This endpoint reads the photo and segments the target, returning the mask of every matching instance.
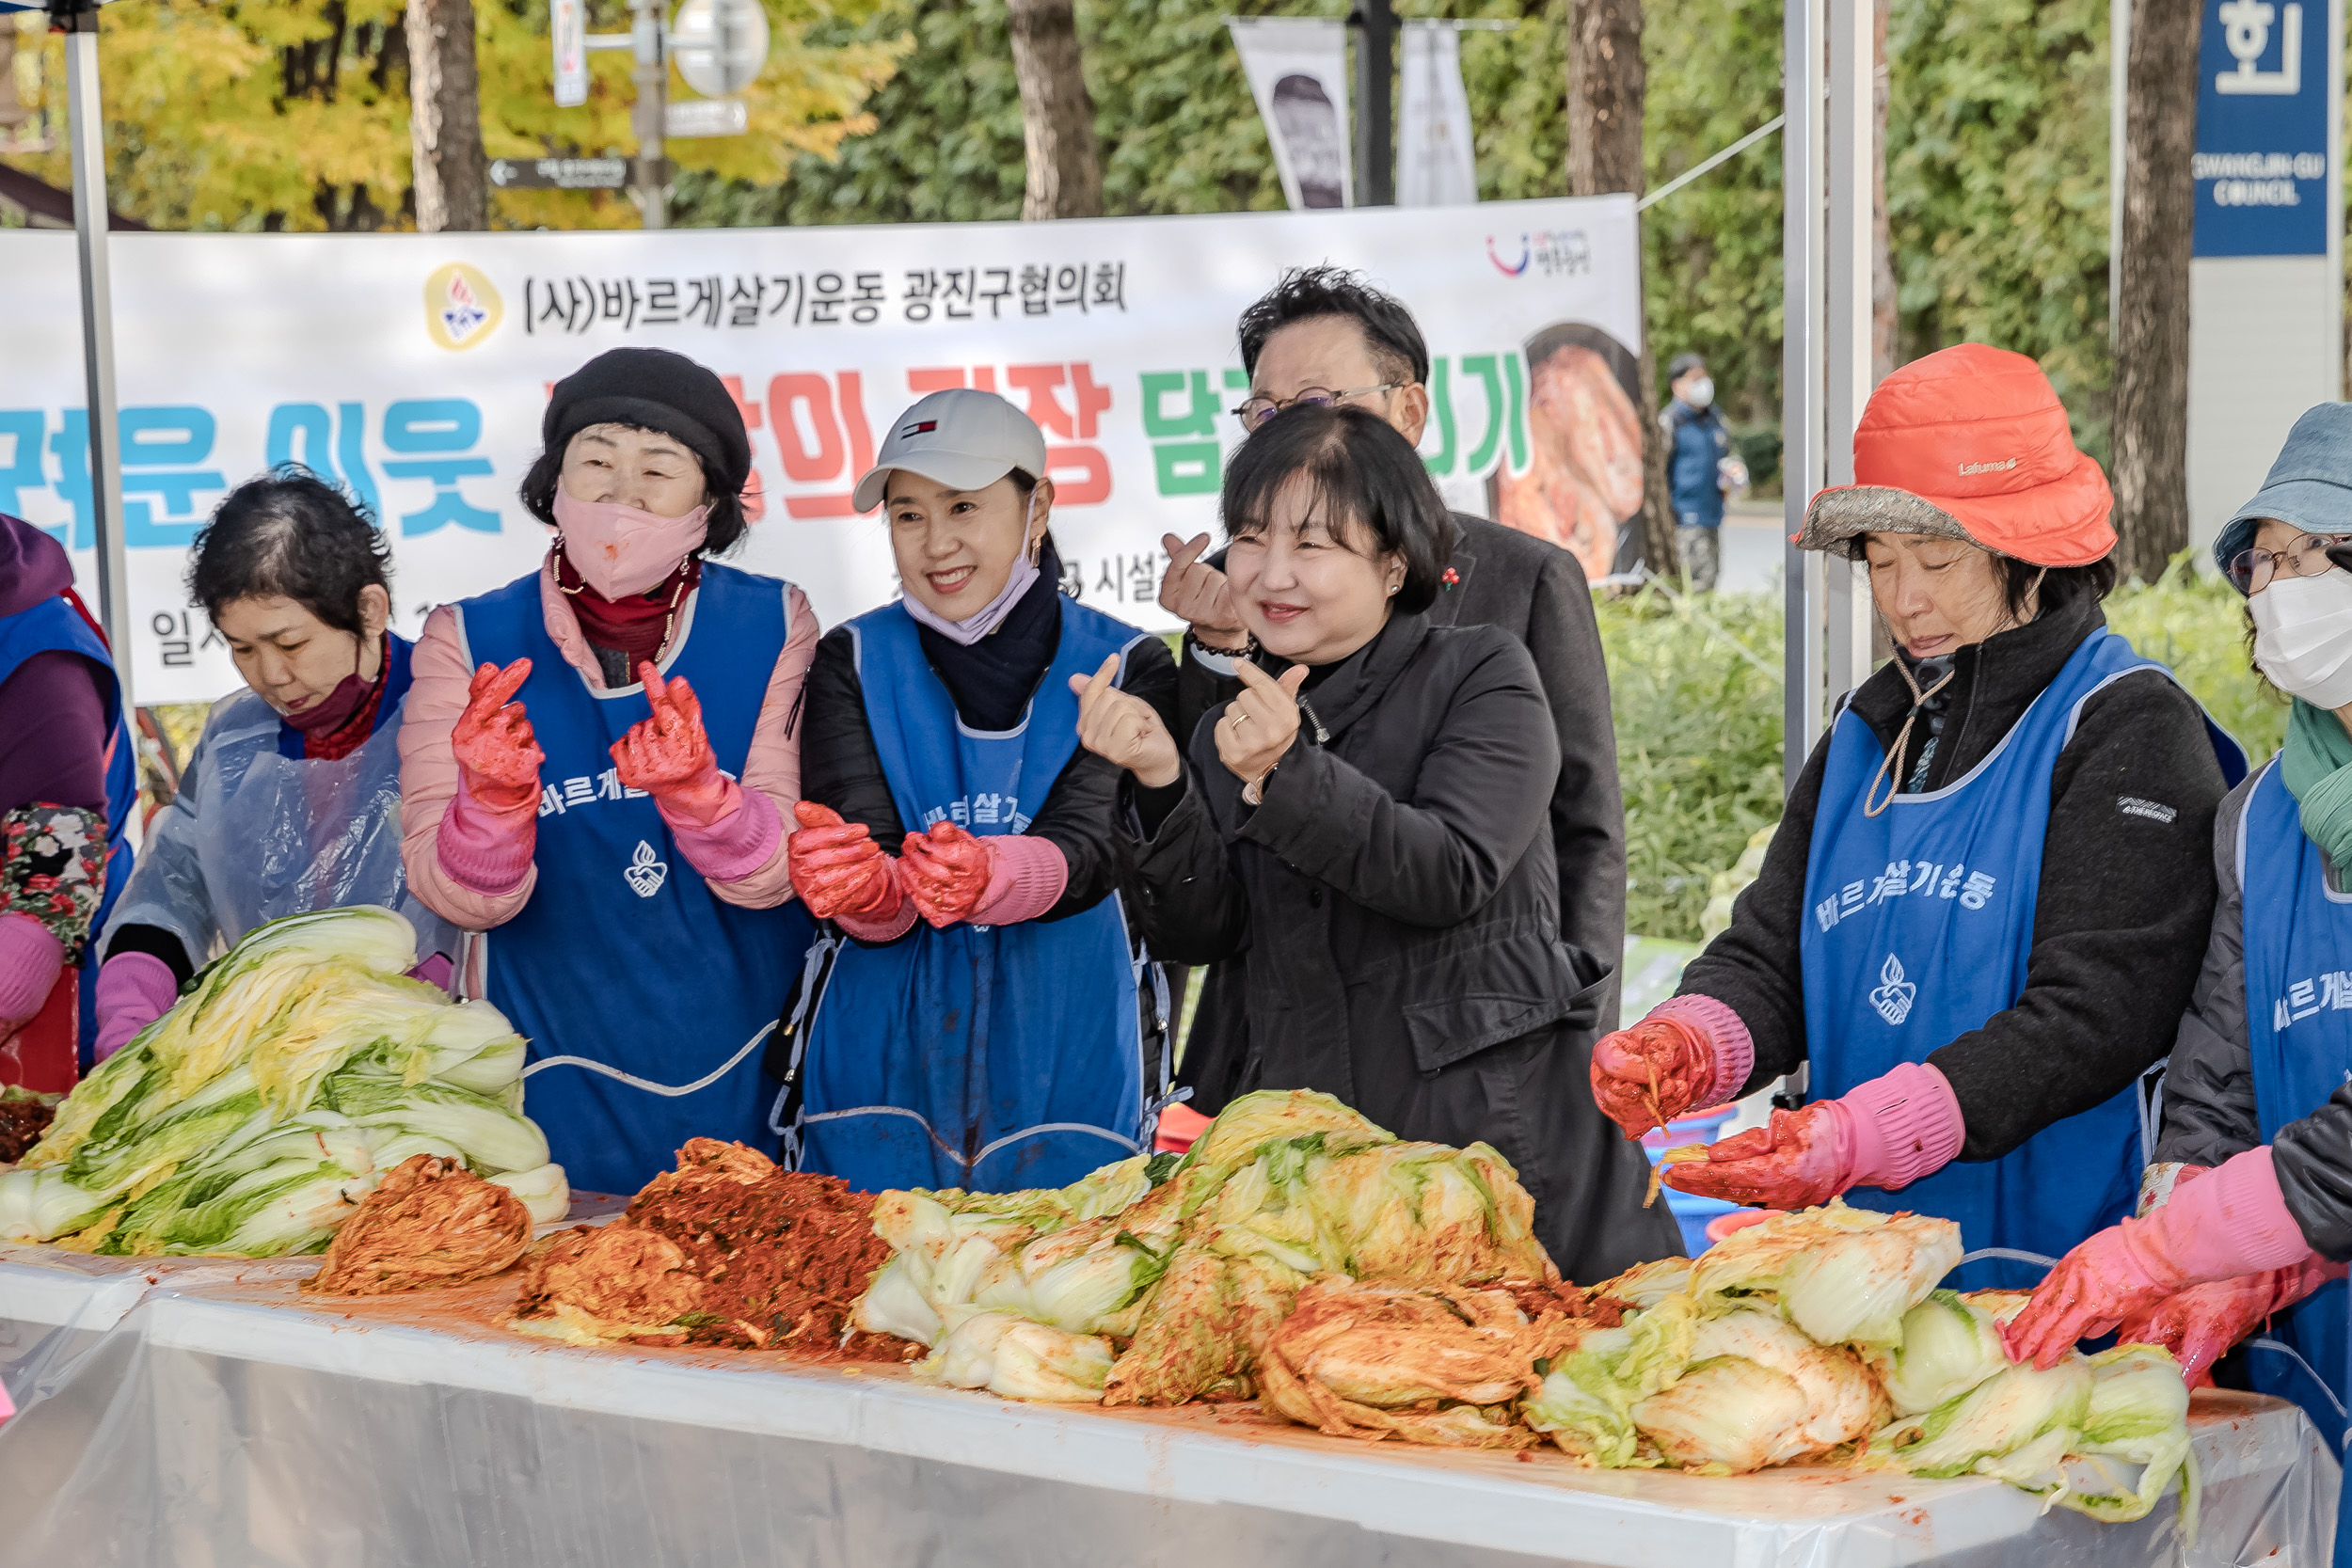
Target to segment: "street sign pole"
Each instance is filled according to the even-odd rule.
[[[638,144],[635,195],[647,230],[667,228],[667,172],[664,144],[667,97],[667,69],[663,0],[631,0],[633,51],[635,63],[632,79],[638,91],[631,117]]]
[[[1394,205],[1394,146],[1392,99],[1394,81],[1394,42],[1398,26],[1391,0],[1360,0],[1345,20],[1356,32],[1355,91],[1356,105],[1354,164],[1357,206]]]
[[[100,616],[114,654],[123,707],[131,707],[131,609],[125,551],[112,319],[103,108],[100,88],[96,0],[52,0],[52,26],[65,34],[73,201],[82,300],[92,515],[96,537]]]

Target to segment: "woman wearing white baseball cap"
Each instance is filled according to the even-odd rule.
[[[787,841],[792,881],[812,914],[832,920],[811,950],[776,1126],[797,1144],[800,1168],[842,1176],[863,1190],[914,1187],[996,1190],[1068,1184],[1102,1164],[1149,1147],[1153,1101],[1166,1084],[1164,1006],[1119,900],[1118,769],[1077,747],[1073,676],[1105,673],[1174,722],[1175,665],[1157,638],[1062,596],[1043,435],[1021,410],[991,392],[953,388],[926,396],[897,420],[853,499],[861,513],[882,504],[903,590],[900,599],[837,627],[820,641],[810,678],[799,830]]]

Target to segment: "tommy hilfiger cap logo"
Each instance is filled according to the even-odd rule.
[[[938,427],[938,420],[925,420],[903,426],[899,433],[902,437],[934,432]]]
[[[2012,470],[2019,466],[2020,459],[2012,457],[2003,461],[1996,461],[1970,464],[1963,464],[1958,467],[1958,474],[1964,476],[1987,472]]]

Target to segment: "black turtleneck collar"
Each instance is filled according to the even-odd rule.
[[[966,647],[918,623],[918,636],[927,658],[949,692],[960,718],[973,730],[1002,731],[1015,727],[1057,653],[1061,626],[1060,599],[1061,562],[1049,536],[1041,549],[1039,577],[993,632]]]

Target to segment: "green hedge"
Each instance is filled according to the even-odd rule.
[[[1720,594],[1685,601],[1654,589],[1597,605],[1611,676],[1629,847],[1629,931],[1649,937],[1696,942],[1712,876],[1732,867],[1756,831],[1778,819],[1782,797],[1782,614],[1778,593]],[[2248,662],[2242,601],[2226,584],[2176,563],[2154,587],[2126,586],[2107,601],[2109,623],[2143,652],[2169,664],[2257,764],[2276,751],[2283,736],[2286,704],[2254,676]]]

